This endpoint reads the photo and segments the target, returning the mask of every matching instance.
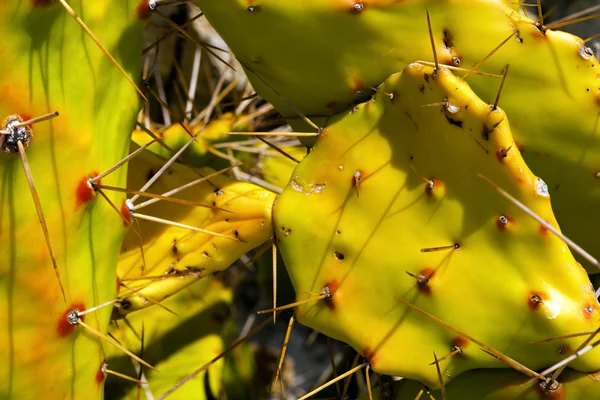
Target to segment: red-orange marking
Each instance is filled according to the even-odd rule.
[[[119,292],[121,284],[121,280],[119,276],[117,276],[116,279],[116,289],[117,293]]]
[[[374,352],[371,348],[367,346],[364,350],[363,352],[364,356],[367,360],[372,369],[373,368],[376,361],[376,356]]]
[[[141,0],[141,1],[136,10],[138,18],[142,20],[148,20],[150,15],[150,13],[149,0]]]
[[[462,351],[463,350],[471,343],[468,340],[461,336],[456,336],[452,341],[451,345],[459,347]]]
[[[435,274],[435,270],[431,268],[427,267],[419,271],[418,275],[417,276],[421,275],[425,276],[428,280],[427,282],[421,282],[417,281],[417,287],[419,291],[426,294],[430,294],[431,292],[431,287],[429,286],[429,282],[433,277]]]
[[[533,310],[537,310],[543,303],[543,302],[547,297],[547,296],[544,292],[538,291],[532,291],[529,293],[528,300],[528,304],[529,308]],[[540,302],[536,301],[536,295]]]
[[[93,172],[90,174],[85,176],[80,180],[76,189],[76,209],[82,205],[90,201],[95,197],[95,193],[88,181],[91,178],[98,176],[98,172]],[[101,184],[100,180],[96,183]]]
[[[565,391],[565,385],[563,382],[557,389],[552,391],[547,389],[540,383],[536,385],[537,387],[537,392],[540,398],[541,399],[558,400],[562,400],[566,398]]]
[[[127,227],[131,224],[132,220],[132,216],[125,202],[125,200],[123,200],[123,201],[120,208],[121,213],[125,218],[125,220],[123,222],[124,226]]]
[[[430,180],[433,181],[433,189],[430,184],[431,183],[426,183],[425,186],[425,192],[428,196],[432,196],[434,191],[443,184],[442,183],[439,179],[433,178]]]
[[[103,362],[97,372],[96,375],[95,379],[98,384],[100,385],[104,382],[105,376],[104,371],[103,373],[103,368],[105,364],[105,362]]]
[[[506,215],[502,215],[506,218],[507,222],[505,225],[501,220],[500,217],[496,218],[496,223],[497,227],[500,231],[504,231],[509,225],[513,225],[514,223],[514,219],[511,217]]]
[[[593,304],[588,304],[590,303],[583,305],[582,311],[584,318],[588,320],[592,319],[592,317],[597,310],[597,306]]]
[[[59,337],[64,337],[70,334],[76,330],[76,326],[70,324],[67,318],[68,314],[73,310],[76,309],[81,312],[86,309],[83,303],[74,303],[69,306],[60,316],[58,321],[56,330]],[[81,319],[83,320],[85,316],[82,316]]]

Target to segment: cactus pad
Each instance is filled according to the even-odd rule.
[[[367,358],[376,372],[413,378],[433,387],[439,386],[431,352],[443,355],[458,346],[463,353],[446,361],[444,376],[448,379],[470,369],[505,366],[470,342],[406,307],[396,299],[400,297],[533,369],[551,365],[582,342],[574,339],[534,345],[533,341],[597,328],[600,317],[600,309],[584,269],[575,261],[565,244],[500,196],[477,174],[482,174],[518,198],[556,227],[546,185],[527,168],[513,140],[506,114],[479,99],[464,82],[445,69],[439,70],[413,63],[400,74],[393,75],[378,89],[381,93],[347,113],[332,118],[329,125],[323,129],[312,152],[297,166],[291,181],[276,202],[274,212],[276,237],[299,301],[323,292],[327,298],[297,307],[298,321],[352,346]],[[600,370],[597,351],[573,362],[571,367],[586,372]]]
[[[135,287],[145,287],[139,293],[143,296],[135,295],[127,297],[126,307],[117,308],[121,316],[154,303],[147,301],[148,297],[158,302],[170,296],[199,279],[228,267],[242,255],[266,241],[272,236],[271,210],[274,194],[255,185],[234,180],[224,175],[212,177],[173,196],[205,206],[185,205],[161,201],[140,209],[140,213],[199,228],[225,236],[217,236],[144,220],[136,220],[134,226],[124,240],[118,268],[119,276],[122,281],[132,278],[166,276],[161,280],[137,280]],[[185,165],[174,163],[148,191],[161,194],[214,173],[211,169],[193,170]],[[132,188],[139,188],[162,167],[165,161],[146,150],[130,162],[128,185]],[[142,257],[138,232],[141,236],[144,252]]]
[[[101,397],[104,378],[100,371],[104,357],[102,341],[80,327],[71,325],[67,319],[68,311],[89,309],[114,297],[118,250],[125,231],[120,218],[103,199],[98,199],[87,180],[113,165],[127,153],[129,138],[140,103],[136,90],[57,1],[3,1],[0,5],[0,53],[3,61],[0,66],[0,120],[15,114],[24,120],[54,112],[60,113],[58,117],[26,128],[33,135],[25,151],[47,225],[66,299],[62,295],[18,152],[0,154],[0,249],[0,323],[3,327],[0,336],[0,399],[93,399]],[[75,11],[130,76],[135,78],[140,73],[142,32],[145,22],[137,13],[139,0],[94,2],[72,2]],[[111,311],[106,308],[82,317],[86,324],[100,331],[106,331]],[[127,174],[123,168],[103,180],[112,185],[123,185]],[[4,151],[12,146],[8,138],[2,145]],[[111,196],[113,202],[121,201],[122,196]]]

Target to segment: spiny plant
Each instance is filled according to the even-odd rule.
[[[265,26],[282,28],[280,38],[265,37],[265,42],[295,43],[293,11],[309,46],[297,46],[298,59],[286,49],[277,66],[261,42],[233,47],[260,93],[271,99],[292,123],[304,120],[316,131],[293,136],[319,136],[311,154],[299,165],[277,205],[277,238],[298,294],[297,316],[300,321],[347,342],[366,357],[329,384],[345,379],[364,368],[369,388],[371,371],[402,374],[443,390],[446,381],[471,368],[509,365],[531,378],[530,387],[543,388],[548,396],[564,393],[570,374],[565,365],[587,372],[599,370],[592,342],[598,322],[598,305],[586,276],[563,243],[550,232],[558,226],[549,203],[547,187],[531,173],[517,149],[545,149],[533,127],[548,129],[549,144],[560,143],[559,129],[571,124],[578,139],[596,113],[592,57],[580,41],[509,11],[508,3],[471,1],[454,4],[428,2],[437,41],[434,69],[418,63],[378,86],[388,75],[419,59],[428,58],[424,3],[386,1],[290,2],[213,2],[199,1],[222,31],[228,23],[233,44],[245,28],[260,20],[261,24],[244,33],[248,38],[264,36]],[[0,340],[0,398],[101,398],[106,375],[136,381],[117,395],[132,398],[163,392],[159,397],[225,396],[222,360],[240,349],[243,342],[271,321],[267,319],[225,348],[232,338],[221,322],[197,317],[219,302],[217,320],[225,315],[232,294],[206,275],[219,270],[272,235],[270,208],[275,195],[248,183],[237,182],[213,170],[188,168],[190,163],[204,166],[207,151],[231,163],[232,175],[280,191],[291,168],[265,164],[262,176],[275,186],[239,169],[245,144],[215,143],[226,139],[222,130],[260,130],[253,120],[272,106],[241,113],[253,96],[245,89],[242,102],[222,113],[218,104],[235,82],[223,89],[221,76],[206,108],[194,117],[193,83],[181,90],[189,95],[180,115],[168,107],[160,90],[149,81],[153,62],[148,58],[140,75],[140,54],[158,46],[160,38],[142,52],[141,32],[146,19],[153,14],[173,33],[196,44],[196,55],[203,52],[228,64],[221,50],[201,42],[169,18],[162,8],[180,0],[109,2],[72,8],[65,0],[24,2],[2,5],[3,25],[3,109],[7,118],[0,130],[0,147],[9,154],[3,160],[0,235],[9,255],[1,260],[3,318],[8,327]],[[503,83],[510,121],[520,143],[512,139],[505,113],[481,100],[438,62],[475,67],[465,72],[476,92],[489,101]],[[164,129],[150,122],[149,102],[137,126],[139,143],[128,156],[129,138],[140,99],[156,101],[163,110]],[[530,220],[494,192],[475,172],[483,173],[543,217],[542,222]],[[540,96],[561,94],[559,87],[573,95],[567,101],[549,105],[530,95],[517,97],[514,88],[528,85],[531,77],[543,86]],[[331,50],[313,41],[330,28],[307,29],[306,10],[316,11],[316,21],[326,21],[336,32]],[[251,134],[295,163],[305,154],[291,155],[265,138],[292,134],[278,131]],[[516,105],[532,107],[532,117],[562,108],[568,115],[532,123]],[[398,22],[406,23],[414,50],[388,32]],[[199,318],[217,334],[210,338],[191,335],[190,328]],[[501,82],[478,76],[480,67],[497,77],[507,60],[517,60]],[[290,321],[273,384],[278,382],[294,317]],[[376,66],[371,60],[392,43],[408,60],[388,52]],[[525,65],[533,60],[556,66],[556,76]],[[326,63],[309,85],[297,76],[316,73],[314,54]],[[329,116],[373,94],[378,96],[342,115]],[[554,185],[549,163],[533,169]],[[223,21],[242,10],[238,26]],[[121,243],[128,228],[117,274],[115,267]],[[258,161],[250,160],[254,173],[264,156],[260,149]],[[581,157],[583,169],[589,170],[588,154]],[[415,356],[397,361],[399,351]],[[565,145],[555,153],[560,157],[570,150]],[[495,356],[496,360],[476,350],[478,346]],[[114,325],[107,335],[111,307]],[[134,83],[141,74],[144,92]],[[573,184],[587,183],[577,174]],[[495,326],[473,324],[484,319]],[[369,329],[356,330],[356,320]],[[574,164],[570,152],[564,165]],[[348,21],[359,27],[354,35]],[[256,257],[272,245],[269,240]],[[495,41],[502,45],[488,53]],[[105,349],[107,342],[120,352]],[[195,302],[201,292],[205,303]]]
[[[274,200],[274,194],[253,184],[234,180],[210,169],[195,170],[175,162],[159,176],[149,188],[146,181],[163,168],[165,161],[145,150],[130,162],[128,187],[143,188],[130,200],[132,215],[135,219],[134,229],[130,230],[123,243],[118,268],[119,278],[128,297],[117,303],[118,315],[122,316],[145,307],[158,303],[199,279],[225,269],[243,255],[272,237],[271,207]],[[132,203],[141,198],[138,194],[142,196],[155,196],[137,204]],[[125,281],[135,281],[132,287],[125,285]]]
[[[512,399],[533,400],[546,399],[577,400],[596,399],[600,381],[597,373],[588,374],[566,369],[562,375],[561,388],[556,392],[547,392],[534,381],[528,380],[522,375],[513,370],[479,370],[468,372],[457,378],[445,388],[445,392],[438,390],[432,390],[414,381],[403,379],[403,380],[386,383],[359,397],[359,400],[388,399],[416,399],[441,398],[475,400],[497,400]]]
[[[164,309],[152,307],[130,315],[125,323],[121,322],[112,326],[110,332],[123,345],[137,354],[143,354],[144,358],[161,372],[147,371],[142,375],[140,365],[134,366],[128,358],[113,350],[109,352],[108,366],[130,377],[144,378],[150,393],[163,393],[169,389],[191,370],[210,361],[215,355],[223,352],[230,341],[229,337],[234,333],[234,323],[231,318],[230,307],[233,296],[231,289],[225,287],[216,278],[208,277],[163,302]],[[223,378],[225,359],[217,361],[174,394],[171,398],[190,399],[188,398],[205,399],[217,398],[223,395]],[[137,399],[139,391],[145,390],[133,381],[123,380],[116,377],[107,382],[107,397],[114,399]]]
[[[530,343],[548,337],[596,329],[599,321],[599,306],[584,269],[575,261],[564,242],[549,233],[548,229],[505,202],[478,174],[499,184],[555,227],[547,186],[528,169],[515,145],[505,112],[479,99],[465,83],[448,71],[413,63],[378,87],[373,99],[335,117],[323,128],[311,153],[298,165],[288,186],[276,201],[274,211],[276,239],[299,299],[295,310],[298,321],[350,345],[363,355],[374,372],[416,379],[433,388],[440,385],[431,354],[455,353],[443,365],[443,380],[448,380],[469,369],[502,367],[505,362],[534,378],[546,379],[534,370],[554,364],[579,345],[578,339],[565,339],[555,343]],[[572,368],[591,373],[600,368],[596,355],[589,354],[573,361]],[[408,307],[407,301],[437,318],[425,316]],[[489,141],[482,140],[477,133],[489,131]]]
[[[110,314],[109,308],[84,316],[83,311],[116,296],[115,273],[119,246],[125,232],[121,219],[105,201],[99,201],[88,181],[122,158],[129,148],[129,137],[139,105],[140,93],[131,83],[139,75],[141,63],[140,49],[145,16],[137,1],[107,1],[69,6],[65,1],[9,1],[0,3],[0,51],[3,57],[0,73],[2,129],[0,137],[1,156],[0,239],[3,254],[0,260],[0,319],[4,328],[0,334],[0,399],[65,398],[102,398],[104,352],[102,340],[93,332],[107,330]],[[106,184],[125,185],[125,169],[105,178]],[[118,204],[123,200],[121,195],[110,196],[111,201]]]
[[[434,61],[429,44],[433,43],[438,62],[454,68],[468,68],[462,76],[484,100],[492,102],[497,92],[497,81],[473,74],[474,69],[497,75],[510,64],[503,92],[504,108],[510,117],[516,142],[530,167],[545,180],[553,195],[553,206],[564,231],[597,258],[600,254],[590,227],[600,225],[600,215],[594,211],[599,200],[597,159],[600,155],[600,143],[596,138],[599,129],[600,107],[599,65],[591,49],[578,37],[555,30],[569,24],[599,16],[594,14],[557,23],[545,25],[541,13],[537,22],[512,9],[508,1],[465,0],[448,2],[430,1],[352,0],[327,1],[319,0],[295,1],[265,0],[257,1],[235,0],[222,1],[198,0],[200,7],[240,60],[256,90],[273,104],[299,131],[316,130],[334,113],[366,99],[379,84],[390,75],[403,69],[408,63],[420,60]],[[484,130],[474,134],[481,140],[487,140],[489,133]],[[298,111],[315,122],[304,123],[298,116]],[[427,9],[431,20],[431,39],[426,21]]]

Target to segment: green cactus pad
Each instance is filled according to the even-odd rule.
[[[258,93],[273,103],[285,116],[296,117],[292,122],[302,131],[307,129],[274,90],[286,98],[303,113],[315,118],[343,110],[362,99],[391,74],[400,71],[410,62],[421,60],[434,62],[425,11],[431,14],[432,31],[439,62],[470,69],[490,52],[508,38],[503,47],[483,64],[482,71],[498,74],[510,63],[510,69],[500,103],[511,118],[514,136],[532,170],[546,181],[552,193],[555,212],[566,234],[599,259],[600,251],[597,241],[600,213],[595,211],[600,199],[600,149],[598,116],[600,111],[599,63],[581,39],[569,34],[540,28],[528,18],[511,9],[511,3],[503,0],[462,0],[449,2],[410,0],[310,0],[296,1],[274,0],[200,0],[199,5],[239,59],[252,71],[248,75]],[[499,83],[493,79],[471,75],[468,79],[475,92],[484,100],[492,102],[496,95]]]
[[[136,90],[58,1],[11,1],[0,3],[0,55],[0,121],[13,114],[24,120],[57,111],[61,115],[51,120],[32,125],[33,137],[26,152],[47,224],[66,298],[63,300],[23,167],[18,153],[0,154],[0,313],[0,399],[96,399],[102,396],[103,377],[100,370],[104,357],[102,341],[81,328],[70,324],[66,317],[69,311],[91,308],[114,297],[118,250],[125,231],[120,218],[103,199],[99,199],[87,182],[88,178],[102,172],[122,158],[129,150],[129,138],[140,104]],[[142,33],[145,22],[138,12],[139,0],[93,2],[72,2],[75,11],[130,76],[134,79],[140,74]],[[87,325],[106,332],[111,311],[106,308],[82,317]],[[126,177],[125,168],[102,180],[108,184],[123,185]],[[112,201],[119,202],[123,196],[111,196]]]
[[[480,100],[466,84],[446,69],[438,70],[412,63],[402,74],[393,75],[378,89],[390,95],[378,94],[348,113],[334,117],[318,138],[315,148],[297,167],[291,181],[274,205],[275,230],[280,250],[300,301],[328,288],[331,298],[297,306],[298,321],[346,343],[365,355],[376,372],[413,378],[433,387],[438,386],[435,366],[430,365],[433,350],[440,356],[459,346],[463,353],[446,362],[446,380],[470,369],[506,366],[471,343],[403,305],[396,297],[405,299],[438,318],[535,370],[559,361],[564,353],[576,348],[582,340],[573,339],[543,344],[531,344],[536,340],[595,329],[600,319],[600,308],[584,269],[577,263],[564,243],[495,192],[478,174],[491,179],[556,227],[545,183],[530,172],[513,141],[505,113]],[[597,351],[573,362],[571,367],[588,373],[600,369]]]
[[[161,138],[164,145],[155,142],[147,147],[150,151],[160,156],[168,159],[172,156],[172,152],[168,148],[174,151],[178,151],[190,138],[190,133],[194,134],[202,128],[202,132],[181,156],[182,160],[187,162],[196,167],[201,167],[214,160],[215,156],[211,154],[207,154],[209,147],[213,144],[233,140],[239,140],[239,138],[225,134],[225,132],[238,131],[251,131],[252,127],[245,118],[236,116],[231,113],[226,113],[221,116],[208,122],[205,128],[201,125],[175,124],[165,128],[160,129],[155,132],[157,137]],[[148,144],[153,138],[144,131],[139,129],[135,129],[132,135],[132,141],[140,146]]]
[[[225,350],[230,340],[228,326],[233,323],[230,317],[230,307],[233,296],[232,292],[216,279],[210,277],[184,289],[176,295],[164,301],[164,305],[177,316],[157,307],[149,308],[129,316],[126,323],[111,326],[110,332],[118,341],[137,354],[142,354],[141,336],[144,331],[144,358],[161,372],[144,370],[150,392],[156,397],[160,396],[185,377],[211,360]],[[223,376],[224,360],[219,360],[206,371],[199,374],[168,397],[175,399],[209,399],[220,398],[223,391]],[[113,399],[137,399],[137,384],[114,376],[107,380],[107,397]],[[117,351],[110,350],[107,363],[109,368],[132,377],[138,376],[130,360]]]
[[[228,237],[219,237],[174,226],[165,225],[140,219],[135,221],[135,230],[131,230],[124,240],[118,266],[119,278],[123,280],[146,276],[155,278],[150,280],[136,280],[136,287],[148,286],[141,290],[140,294],[127,297],[127,306],[118,308],[119,315],[125,315],[133,311],[152,305],[145,297],[159,302],[201,278],[228,267],[241,256],[272,237],[271,208],[275,197],[273,193],[252,184],[234,180],[224,175],[218,175],[172,196],[201,204],[207,207],[180,204],[161,201],[140,209],[140,213],[217,233]],[[211,169],[193,170],[185,165],[174,163],[148,190],[153,193],[162,194],[213,173]],[[164,161],[147,150],[131,161],[128,182],[130,188],[138,190],[149,177],[163,166]],[[144,251],[144,259],[140,248],[140,241],[136,229],[141,235]],[[165,279],[157,280],[156,276],[165,276]],[[147,262],[144,268],[143,259]]]

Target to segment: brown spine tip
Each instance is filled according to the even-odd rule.
[[[76,328],[76,325],[72,325],[69,321],[68,317],[70,313],[74,310],[81,312],[86,309],[83,303],[73,303],[61,314],[58,321],[56,330],[59,337],[64,337],[74,332]],[[84,316],[81,316],[82,321],[84,318]]]
[[[94,189],[88,179],[98,176],[98,172],[94,172],[88,175],[87,175],[80,180],[77,186],[76,191],[76,209],[92,200],[94,197],[95,193]],[[101,184],[100,179],[95,183]]]
[[[539,309],[539,307],[543,304],[544,300],[547,296],[543,292],[539,291],[531,291],[528,298],[528,305],[530,309],[535,310]]]
[[[127,227],[131,224],[132,220],[132,216],[130,211],[125,202],[125,200],[123,200],[123,201],[120,208],[121,213],[124,217],[123,223],[125,227]]]

